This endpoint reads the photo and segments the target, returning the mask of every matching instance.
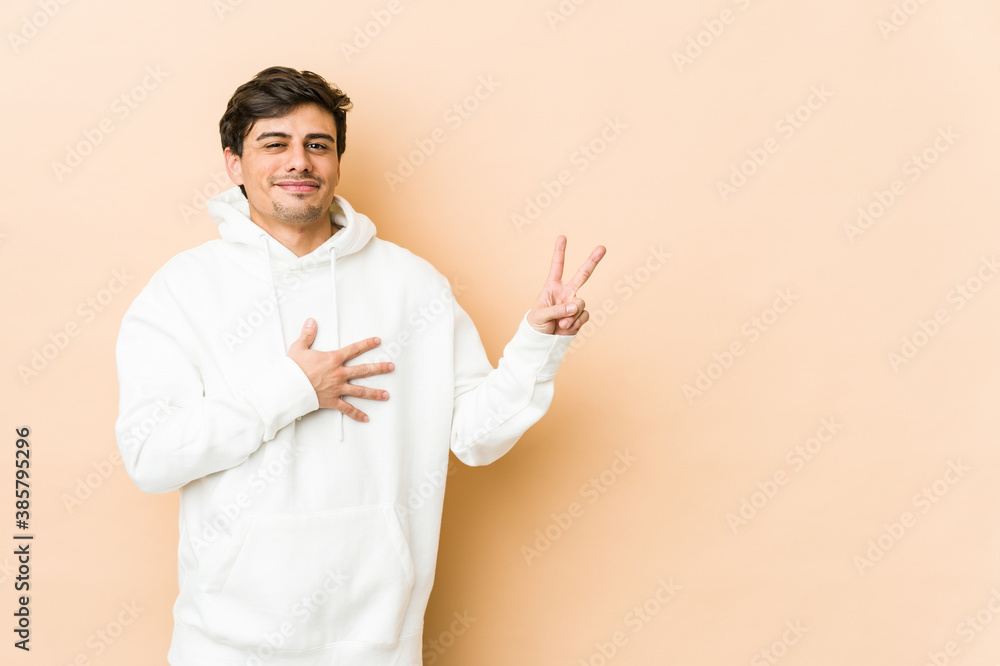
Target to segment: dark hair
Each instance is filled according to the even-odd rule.
[[[336,128],[337,156],[339,160],[346,148],[346,114],[353,106],[347,95],[334,85],[329,84],[322,76],[308,70],[298,71],[289,67],[274,66],[261,71],[251,80],[240,86],[229,100],[226,110],[219,122],[222,148],[229,148],[238,156],[242,157],[244,140],[257,120],[287,115],[303,104],[314,103],[329,111],[334,117]],[[241,190],[246,197],[245,186],[240,185]]]

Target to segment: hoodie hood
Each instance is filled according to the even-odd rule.
[[[375,226],[369,218],[355,211],[343,197],[335,195],[329,209],[333,221],[341,227],[328,239],[309,254],[299,257],[250,219],[249,201],[237,185],[209,199],[205,205],[224,242],[249,246],[264,256],[264,266],[271,289],[274,306],[274,320],[277,331],[277,352],[286,356],[290,342],[285,337],[281,320],[280,301],[274,277],[275,268],[282,271],[306,269],[313,270],[329,264],[333,300],[332,307],[333,314],[334,350],[342,345],[339,323],[341,318],[337,303],[336,266],[337,260],[361,250],[375,235]],[[343,412],[338,417],[339,441],[343,441]]]
[[[270,250],[270,257],[278,267],[290,269],[305,263],[324,263],[330,260],[331,248],[335,248],[337,258],[351,254],[363,248],[376,234],[375,226],[369,218],[355,211],[347,201],[339,195],[335,195],[330,207],[333,219],[341,228],[330,238],[308,255],[299,258],[290,250],[272,237],[250,219],[249,203],[237,185],[236,186],[209,199],[206,204],[207,211],[218,229],[223,240],[232,243],[241,243],[260,249],[264,243],[261,238],[262,233]]]

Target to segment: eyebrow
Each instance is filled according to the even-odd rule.
[[[256,137],[255,141],[260,141],[269,138],[276,138],[289,139],[293,138],[288,133],[272,131],[270,132],[264,132]],[[337,143],[334,137],[325,133],[310,133],[305,136],[305,140],[324,139],[333,143]]]

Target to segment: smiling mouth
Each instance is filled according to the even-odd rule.
[[[319,184],[312,181],[283,181],[275,184],[284,191],[292,193],[310,193],[319,189]]]

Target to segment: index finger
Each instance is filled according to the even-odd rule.
[[[566,242],[566,238],[563,234],[557,237],[552,260],[550,271],[548,278],[549,281],[561,281],[564,265],[564,261]]]
[[[359,355],[379,345],[382,341],[377,337],[372,337],[358,341],[337,350],[341,356],[341,366],[346,361]]]
[[[606,248],[603,246],[597,246],[574,276],[569,284],[573,287],[574,294],[587,280],[592,274],[597,265],[606,253]]]

